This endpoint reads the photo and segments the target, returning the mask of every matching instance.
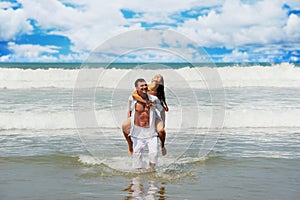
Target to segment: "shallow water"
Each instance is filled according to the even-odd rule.
[[[175,88],[169,80],[166,90],[170,111],[167,115],[166,129],[167,134],[166,146],[169,153],[164,157],[160,156],[158,165],[155,172],[137,172],[131,168],[131,157],[127,155],[127,146],[120,129],[120,124],[126,119],[127,99],[133,88],[113,87],[122,70],[118,69],[110,69],[112,81],[97,89],[81,88],[73,93],[74,82],[78,71],[76,67],[68,69],[43,69],[33,70],[12,68],[0,70],[2,77],[0,97],[0,199],[158,199],[299,199],[300,177],[300,91],[296,78],[299,70],[297,67],[284,66],[260,67],[220,67],[220,73],[224,79],[225,87],[208,90],[197,86],[197,81],[193,79],[193,69],[181,68],[176,72],[185,77],[191,77],[189,88]],[[266,78],[257,83],[256,75],[265,72]],[[249,72],[246,82],[241,77],[245,71]],[[276,84],[271,88],[272,82]]]
[[[165,199],[211,199],[293,199],[299,198],[300,176],[300,171],[298,167],[300,163],[300,132],[295,129],[283,129],[279,130],[244,128],[241,133],[235,129],[224,130],[212,152],[203,160],[197,157],[190,157],[186,155],[176,162],[166,167],[162,166],[158,167],[155,172],[140,173],[116,170],[108,167],[109,163],[99,163],[95,158],[90,156],[82,146],[75,130],[66,130],[54,131],[52,135],[46,134],[47,130],[36,132],[25,131],[20,134],[13,134],[17,130],[2,131],[1,138],[1,163],[0,167],[1,173],[1,199],[92,199],[96,198],[105,199],[129,199],[133,196],[139,196],[144,198]],[[120,144],[124,148],[120,155],[125,163],[131,158],[126,155],[126,145]],[[160,156],[160,160],[165,159]],[[122,164],[122,160],[118,161]]]

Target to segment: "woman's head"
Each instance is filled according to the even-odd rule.
[[[155,89],[156,87],[156,91],[157,95],[156,95],[160,101],[162,105],[163,106],[167,106],[165,97],[164,84],[164,80],[162,75],[158,74],[156,75],[152,78],[152,86],[153,84]]]
[[[162,75],[158,74],[156,75],[152,78],[152,84],[159,85],[164,85],[164,80]]]

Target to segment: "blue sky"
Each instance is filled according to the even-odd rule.
[[[81,1],[71,0],[19,0],[9,1],[1,0],[0,5],[0,62],[80,62],[85,61],[93,50],[112,38],[116,38],[120,34],[137,30],[171,30],[183,35],[195,42],[198,46],[193,46],[193,51],[205,50],[214,62],[300,62],[300,0],[213,0],[209,1],[193,0],[128,0],[124,1],[110,0],[85,0]],[[174,61],[167,55],[163,55],[159,52],[146,55],[132,52],[130,56],[119,61],[124,62],[139,62],[144,61],[163,62]],[[167,49],[175,46],[166,40],[157,40],[157,43],[151,45]],[[109,55],[103,61],[110,61]],[[136,42],[144,42],[139,37]],[[180,48],[184,48],[184,45],[176,45]],[[109,50],[114,51],[115,47]]]

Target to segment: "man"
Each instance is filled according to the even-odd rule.
[[[130,147],[132,143],[133,159],[133,168],[142,168],[142,160],[145,147],[148,146],[149,154],[149,167],[153,169],[157,163],[158,153],[158,137],[155,126],[155,118],[158,113],[163,109],[158,100],[157,97],[147,94],[148,90],[148,85],[144,79],[136,79],[135,84],[136,90],[139,96],[140,96],[145,100],[152,102],[150,105],[146,105],[145,103],[138,101],[132,98],[132,96],[129,97],[129,106],[128,117],[131,117],[131,127],[129,135],[125,134],[124,135]]]

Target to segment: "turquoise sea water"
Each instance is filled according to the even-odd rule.
[[[300,117],[300,68],[292,64],[255,64],[251,65],[221,64],[217,69],[223,87],[210,88],[203,85],[200,75],[196,77],[195,68],[173,64],[163,69],[137,71],[136,67],[144,64],[118,64],[102,73],[96,84],[91,87],[88,79],[79,85],[77,79],[80,69],[80,64],[66,64],[20,63],[18,64],[1,64],[0,75],[0,199],[224,199],[298,199],[300,195]],[[145,76],[147,81],[154,73],[161,73],[165,78],[167,100],[171,111],[167,113],[167,138],[166,145],[168,152],[166,157],[159,156],[159,164],[155,172],[138,173],[130,169],[132,159],[127,154],[127,148],[120,129],[120,123],[126,119],[126,102],[133,88],[131,84],[135,76]],[[212,128],[214,122],[222,125]],[[211,147],[204,156],[205,147]],[[92,75],[99,72],[91,69]]]
[[[0,63],[0,68],[10,68],[31,69],[47,69],[52,68],[73,69],[78,69],[84,65],[83,63]],[[176,69],[188,66],[191,67],[196,67],[201,66],[199,67],[212,66],[216,67],[237,66],[246,67],[257,66],[261,66],[266,67],[278,64],[281,64],[279,63],[162,63],[160,64],[164,64],[173,69]],[[139,65],[142,65],[146,63],[94,63],[95,68],[96,67],[107,67],[114,68],[112,67],[123,69],[131,69]],[[293,63],[296,67],[300,67],[300,63]]]

